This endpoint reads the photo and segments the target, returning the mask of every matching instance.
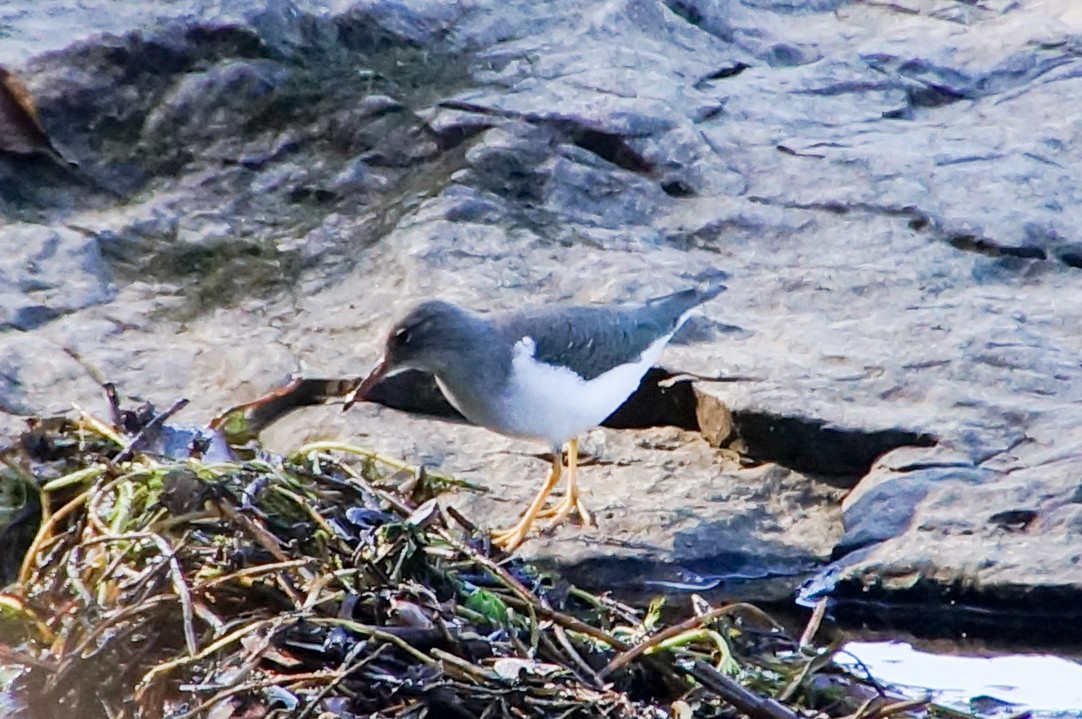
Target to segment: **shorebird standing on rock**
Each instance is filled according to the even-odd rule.
[[[577,483],[578,435],[606,420],[639,386],[641,379],[694,308],[723,292],[725,286],[716,282],[646,301],[640,305],[553,305],[530,307],[498,314],[478,314],[443,301],[426,301],[412,309],[394,325],[387,338],[382,360],[346,401],[346,410],[383,378],[411,368],[431,372],[446,398],[469,421],[502,434],[545,441],[553,450],[552,468],[543,486],[515,526],[492,533],[493,543],[509,551],[521,544],[538,518],[550,518],[549,526],[559,525],[575,511],[587,526],[592,518],[580,498]],[[568,488],[561,500],[548,509],[545,502],[562,477],[564,444],[568,445],[567,462]]]

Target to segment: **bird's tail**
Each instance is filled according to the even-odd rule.
[[[696,294],[696,305],[704,303],[714,298],[723,292],[727,290],[727,286],[721,282],[719,278],[713,278],[708,280],[704,280],[693,290]]]
[[[680,317],[686,314],[689,310],[714,298],[726,290],[728,288],[721,281],[729,276],[720,270],[716,270],[707,277],[702,278],[698,285],[672,294],[648,300],[646,304],[650,306],[664,306],[675,317]]]

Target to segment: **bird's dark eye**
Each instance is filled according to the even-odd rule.
[[[410,333],[408,329],[404,327],[401,327],[394,330],[390,338],[392,343],[399,346],[409,344],[411,339]]]

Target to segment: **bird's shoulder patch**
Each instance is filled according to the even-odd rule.
[[[532,359],[536,359],[537,349],[536,341],[530,335],[524,335],[517,340],[513,345],[513,356]]]

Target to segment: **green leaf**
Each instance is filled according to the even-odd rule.
[[[483,615],[495,625],[506,626],[509,621],[509,611],[507,606],[498,595],[483,589],[478,589],[467,598],[466,607]]]

